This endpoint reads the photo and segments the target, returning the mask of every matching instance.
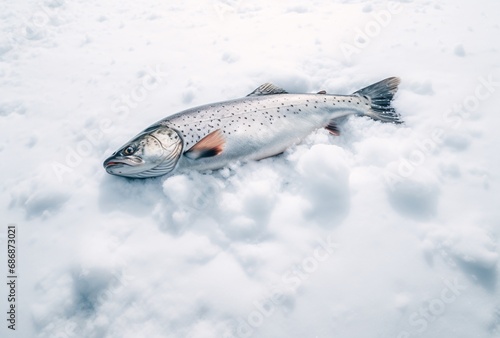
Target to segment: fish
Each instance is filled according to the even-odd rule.
[[[238,161],[244,162],[263,159],[283,153],[286,149],[299,142],[317,129],[325,128],[334,135],[339,135],[338,120],[349,115],[366,116],[381,122],[398,124],[403,122],[401,116],[391,104],[400,84],[400,78],[391,77],[359,90],[350,95],[327,94],[324,90],[314,93],[290,93],[283,89],[270,83],[261,85],[245,97],[191,108],[167,117],[151,125],[121,147],[104,161],[103,165],[107,173],[128,178],[147,178],[173,174],[193,170],[203,171],[220,169]]]

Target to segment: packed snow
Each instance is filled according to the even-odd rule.
[[[1,337],[189,337],[193,338],[268,337],[324,338],[329,337],[500,337],[499,227],[500,55],[499,2],[490,0],[322,1],[247,1],[239,0],[193,1],[4,0],[0,5],[0,117],[1,191],[0,270],[5,272],[0,287]],[[245,96],[262,83],[271,82],[290,91],[348,94],[392,75],[403,79],[394,104],[405,120],[405,125],[385,124],[357,116],[342,121],[340,137],[321,129],[277,157],[249,163],[235,163],[219,171],[189,173],[143,180],[130,180],[106,174],[101,162],[131,137],[158,120],[193,106]],[[15,303],[7,302],[7,226],[17,225],[17,291]],[[16,304],[15,331],[9,328],[9,305]]]

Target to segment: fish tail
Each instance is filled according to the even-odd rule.
[[[400,79],[396,77],[391,77],[371,85],[355,92],[354,95],[362,96],[368,100],[371,106],[365,114],[365,115],[382,122],[399,123],[403,123],[401,117],[391,105],[391,103],[400,83]]]

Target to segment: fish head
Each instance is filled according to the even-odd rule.
[[[143,178],[154,177],[164,175],[172,171],[175,167],[182,153],[183,144],[182,140],[177,131],[166,126],[156,125],[145,130],[124,145],[104,161],[103,166],[108,173],[114,175],[133,178]]]

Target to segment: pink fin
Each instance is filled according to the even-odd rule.
[[[219,154],[224,150],[225,144],[225,140],[223,135],[219,128],[206,136],[183,154],[189,158],[194,160],[206,157],[210,157],[215,156]]]
[[[324,128],[326,129],[332,134],[336,136],[338,136],[340,135],[340,131],[336,123],[332,121],[330,121],[328,125]]]

